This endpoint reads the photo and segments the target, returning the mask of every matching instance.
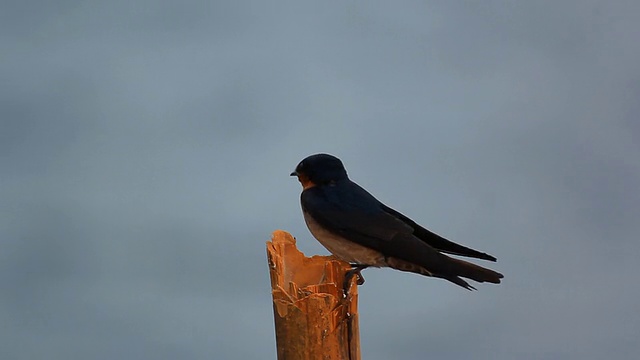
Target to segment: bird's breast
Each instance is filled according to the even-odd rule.
[[[304,219],[312,235],[328,250],[335,256],[340,259],[347,262],[379,267],[386,266],[385,258],[381,253],[375,250],[358,244],[334,233],[321,226],[310,214],[304,211]]]

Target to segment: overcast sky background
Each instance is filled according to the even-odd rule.
[[[112,1],[6,1],[0,14],[0,359],[275,359],[275,341],[265,245],[274,229],[285,229],[298,238],[298,247],[308,254],[327,254],[305,227],[299,206],[300,183],[288,176],[302,157],[324,151],[342,158],[352,179],[386,203],[448,238],[496,256],[499,262],[490,265],[507,276],[500,286],[479,284],[477,292],[468,292],[445,281],[389,270],[365,270],[366,284],[360,288],[360,324],[363,359],[630,359],[640,356],[640,288],[637,277],[640,248],[640,4],[636,1],[395,1],[249,2],[116,0]]]

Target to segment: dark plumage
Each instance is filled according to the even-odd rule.
[[[314,236],[338,258],[356,264],[379,267],[387,267],[445,279],[468,289],[475,289],[461,277],[480,282],[499,283],[503,275],[499,273],[462,260],[449,257],[445,253],[492,261],[496,261],[495,257],[452,242],[424,228],[406,216],[383,204],[361,187],[349,179],[342,163],[338,158],[327,154],[316,154],[308,157],[301,161],[291,175],[297,176],[302,184],[301,204],[306,223]]]

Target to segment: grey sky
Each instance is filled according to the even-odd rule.
[[[292,232],[307,255],[328,253],[308,234],[299,207],[300,184],[288,176],[300,159],[315,152],[329,152],[343,159],[351,178],[388,204],[445,237],[499,257],[494,268],[507,276],[501,286],[482,285],[472,294],[444,281],[388,270],[366,270],[360,300],[362,353],[364,359],[628,359],[640,356],[638,307],[640,292],[635,276],[640,252],[640,121],[640,25],[637,20],[640,4],[634,1],[439,2],[401,1],[248,2],[115,0],[4,3],[0,18],[0,335],[0,359],[275,359],[275,340],[264,242],[279,228]]]

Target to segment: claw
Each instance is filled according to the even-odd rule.
[[[361,285],[364,284],[365,280],[361,273],[361,271],[370,266],[369,265],[357,264],[350,264],[354,267],[352,269],[346,272],[345,276],[344,285],[344,289],[343,289],[345,297],[347,296],[349,287],[351,283],[351,279],[355,274],[357,277],[357,285]]]

